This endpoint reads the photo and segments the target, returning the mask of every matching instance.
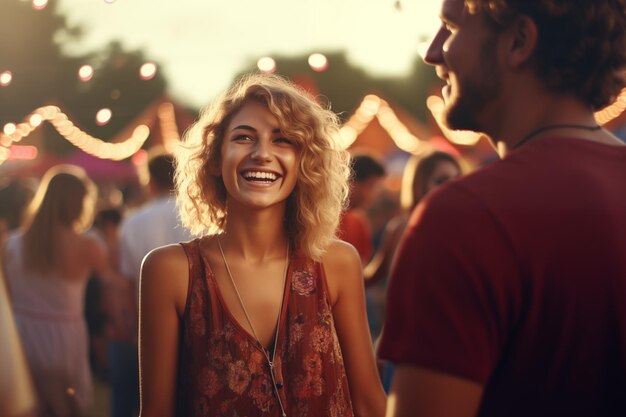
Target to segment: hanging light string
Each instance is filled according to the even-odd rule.
[[[55,106],[43,106],[35,110],[27,117],[25,122],[16,125],[12,134],[0,133],[0,145],[9,148],[12,144],[20,141],[29,135],[45,121],[49,122],[57,131],[63,137],[75,146],[87,153],[102,159],[121,160],[128,158],[138,151],[148,138],[151,130],[145,125],[141,124],[136,127],[130,137],[120,143],[111,143],[92,136],[78,128],[74,124],[60,108]],[[7,159],[8,152],[0,153],[0,165]]]
[[[620,93],[614,102],[610,105],[600,110],[595,113],[595,118],[598,124],[603,125],[609,122],[623,113],[626,108],[626,88],[623,88]]]
[[[401,149],[409,153],[416,154],[428,153],[431,149],[430,144],[411,133],[406,125],[399,119],[394,111],[386,101],[375,95],[371,94],[364,97],[356,111],[341,128],[336,139],[339,145],[343,149],[347,149],[355,142],[359,134],[361,134],[370,123],[376,118],[381,126],[389,135],[396,145]]]

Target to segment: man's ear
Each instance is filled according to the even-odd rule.
[[[507,30],[506,40],[506,61],[509,66],[514,67],[524,66],[531,58],[536,48],[539,34],[537,26],[533,19],[525,15],[519,15]]]

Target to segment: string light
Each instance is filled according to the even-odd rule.
[[[157,67],[155,63],[151,62],[146,62],[141,66],[139,71],[140,77],[143,80],[148,80],[152,79],[156,75],[157,69]]]
[[[4,134],[7,135],[12,135],[16,130],[16,125],[13,123],[8,123],[4,125],[3,130]]]
[[[328,67],[328,60],[326,56],[320,53],[314,53],[309,56],[308,61],[309,66],[315,71],[320,72],[326,70]]]
[[[57,106],[45,106],[36,109],[26,119],[30,122],[24,122],[9,128],[5,125],[3,134],[0,134],[0,164],[8,158],[8,152],[2,151],[26,137],[38,127],[30,123],[37,114],[43,121],[47,121],[68,141],[85,152],[102,159],[120,160],[125,159],[136,153],[146,141],[150,133],[150,129],[145,125],[141,124],[136,127],[129,138],[122,142],[116,143],[110,143],[94,137],[77,128]]]
[[[261,57],[257,62],[257,66],[259,70],[265,73],[271,73],[275,72],[276,68],[276,63],[274,59],[270,57]]]
[[[78,72],[79,80],[85,82],[91,80],[94,74],[93,66],[89,65],[84,65],[79,68]]]
[[[400,121],[395,113],[388,103],[375,95],[366,95],[355,112],[345,124],[341,128],[335,139],[342,149],[346,149],[352,145],[357,138],[369,124],[376,117],[381,126],[385,129],[394,142],[400,149],[413,154],[421,154],[430,150],[431,146],[426,142],[413,135],[404,124]]]
[[[175,109],[173,104],[169,102],[165,102],[158,107],[157,114],[161,129],[161,133],[166,151],[173,153],[175,152],[176,148],[180,143],[180,137],[175,115]]]
[[[43,119],[41,115],[36,113],[34,114],[32,114],[29,119],[29,124],[34,127],[38,127],[43,121]]]
[[[7,70],[7,71],[2,72],[0,75],[0,86],[1,86],[5,87],[11,84],[12,80],[12,72]]]
[[[32,3],[32,7],[36,10],[40,10],[44,9],[47,5],[48,4],[48,0],[33,0]]]
[[[603,125],[609,122],[623,113],[626,108],[626,88],[623,88],[614,103],[595,113],[595,118],[598,124]]]
[[[96,114],[96,123],[100,126],[106,125],[111,119],[112,115],[112,111],[108,108],[104,108],[99,110]]]

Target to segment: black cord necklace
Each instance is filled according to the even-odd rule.
[[[539,134],[544,132],[544,131],[561,128],[576,129],[591,131],[595,131],[599,130],[603,127],[599,125],[564,124],[553,124],[549,125],[543,126],[532,131],[523,138],[517,143],[513,147],[513,149],[519,148],[522,145]]]

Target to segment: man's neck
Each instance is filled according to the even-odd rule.
[[[591,107],[573,95],[549,92],[537,85],[531,85],[526,88],[517,87],[508,92],[509,102],[504,104],[498,118],[491,123],[485,123],[487,132],[499,150],[510,150],[523,145],[522,142],[536,141],[547,136],[563,136],[590,140],[608,143],[619,143],[619,140],[606,131],[599,129]]]

